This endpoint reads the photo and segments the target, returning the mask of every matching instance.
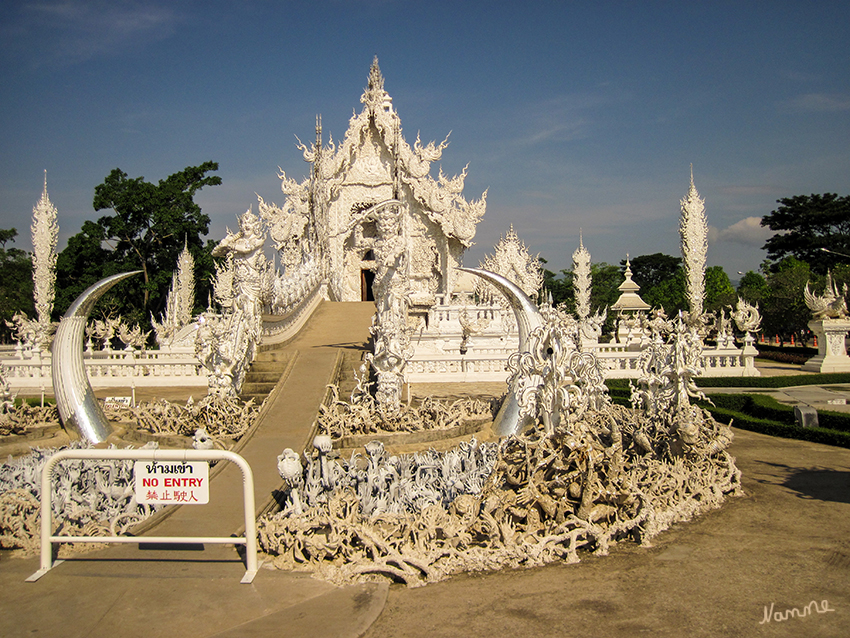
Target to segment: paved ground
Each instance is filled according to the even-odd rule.
[[[250,586],[238,584],[245,568],[232,548],[140,549],[131,544],[71,558],[34,584],[23,580],[38,568],[38,559],[12,559],[0,552],[0,636],[148,636],[212,637],[313,636],[487,636],[497,633],[519,636],[848,636],[850,627],[850,450],[770,437],[738,430],[731,449],[744,473],[745,495],[694,521],[678,525],[655,539],[655,547],[617,546],[608,557],[587,556],[581,564],[463,576],[412,591],[398,585],[336,588],[303,575],[262,569]],[[277,456],[283,444],[304,445],[310,424],[290,408],[297,402],[281,390],[270,406],[269,426],[280,423],[277,433],[251,439],[246,453]],[[325,378],[327,349],[360,346],[342,322],[323,334],[304,332],[298,349],[301,368],[293,368],[292,379]],[[165,536],[195,525],[186,506],[154,532]],[[801,610],[815,599],[819,604],[806,618],[775,616],[763,623],[767,611]],[[242,491],[237,477],[217,477],[214,490]],[[221,527],[234,532],[239,519],[237,514],[222,512]],[[301,397],[318,390],[294,384],[294,396]],[[296,420],[303,424],[291,432],[284,424]],[[825,391],[840,394],[850,389],[829,387]],[[280,481],[270,471],[264,482]]]

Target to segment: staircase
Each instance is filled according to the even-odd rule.
[[[261,348],[245,377],[240,395],[241,400],[247,401],[253,399],[256,405],[261,404],[280,380],[295,355],[295,351],[286,347],[285,343]]]
[[[342,351],[342,356],[336,380],[339,391],[339,399],[345,401],[349,401],[352,393],[357,384],[355,373],[359,374],[359,369],[362,364],[366,350],[353,350],[347,349]],[[371,350],[371,341],[369,343],[368,350]]]

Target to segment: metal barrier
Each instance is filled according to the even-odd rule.
[[[42,470],[41,487],[41,568],[25,580],[33,583],[62,561],[52,561],[53,543],[78,542],[105,543],[158,543],[162,544],[181,543],[242,544],[246,547],[246,571],[240,583],[251,584],[258,570],[257,543],[254,497],[253,474],[247,461],[236,453],[220,450],[97,449],[71,450],[61,450],[47,460]],[[245,534],[241,537],[171,537],[99,536],[52,536],[52,497],[51,480],[54,466],[63,459],[196,461],[227,460],[239,466],[243,475]]]

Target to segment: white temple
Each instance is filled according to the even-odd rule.
[[[182,385],[203,385],[213,392],[236,395],[259,346],[285,342],[299,332],[322,301],[376,301],[372,331],[375,349],[365,357],[376,384],[376,398],[384,410],[398,405],[404,383],[504,381],[508,358],[516,351],[518,335],[514,314],[500,293],[458,269],[486,208],[486,191],[479,200],[467,201],[462,195],[467,169],[457,176],[431,175],[431,163],[440,160],[448,142],[408,145],[376,59],[371,66],[360,113],[354,113],[341,143],[323,142],[321,120],[317,118],[315,143],[298,146],[312,170],[302,183],[279,174],[285,198],[282,207],[259,198],[258,217],[250,209],[240,217],[240,231],[228,235],[215,250],[227,258],[217,266],[211,305],[200,317],[190,318],[193,301],[191,257],[186,250],[178,263],[165,316],[154,322],[159,350],[146,349],[146,336],[137,328],[104,322],[89,327],[86,366],[96,387],[155,385],[165,377]],[[627,266],[620,299],[609,309],[619,314],[618,338],[606,344],[599,341],[608,308],[591,309],[591,260],[582,238],[574,255],[577,318],[539,297],[543,277],[540,263],[512,228],[480,266],[508,278],[567,328],[576,351],[595,354],[606,377],[636,378],[641,374],[639,360],[663,317],[658,313],[650,317]],[[680,235],[687,276],[691,324],[704,327],[709,317],[703,312],[706,229],[704,202],[695,189],[692,172],[688,196],[681,201]],[[739,307],[735,320],[746,334],[746,348],[736,348],[722,311],[716,348],[702,353],[705,376],[754,376],[752,332],[758,328],[758,310]],[[18,315],[15,326],[19,342],[0,362],[15,388],[50,388],[50,355],[36,345],[35,321]],[[48,202],[46,184],[42,198],[34,212],[33,234],[39,319],[52,299],[48,290],[55,260],[55,208]],[[276,247],[278,267],[264,255],[267,236]],[[116,332],[126,347],[119,352],[111,347]],[[92,337],[103,346],[96,352]]]
[[[260,201],[260,212],[287,266],[295,265],[310,253],[319,259],[327,279],[329,299],[336,301],[364,301],[376,298],[372,285],[381,268],[377,255],[386,242],[397,243],[406,252],[394,275],[405,279],[406,299],[412,314],[424,316],[440,294],[451,293],[463,251],[469,247],[486,206],[486,192],[479,200],[467,202],[462,195],[466,171],[450,179],[440,171],[436,180],[430,176],[431,163],[440,159],[447,143],[421,145],[418,135],[412,148],[403,137],[400,119],[385,88],[376,57],[369,73],[368,86],[361,97],[362,111],[351,118],[347,132],[338,147],[332,140],[323,146],[321,120],[317,119],[316,142],[310,147],[300,145],[305,160],[313,166],[309,178],[300,183],[280,174],[286,199],[282,208]]]

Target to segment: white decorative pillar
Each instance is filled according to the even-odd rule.
[[[582,235],[580,230],[580,247],[572,254],[573,266],[573,284],[575,296],[576,312],[581,322],[585,321],[589,316],[591,312],[591,256],[588,250],[584,247]]]
[[[707,235],[708,231],[705,213],[704,201],[699,195],[695,187],[693,177],[693,170],[691,165],[691,179],[688,194],[681,202],[680,235],[682,256],[686,279],[687,296],[690,310],[690,322],[699,323],[702,317],[705,292],[704,280],[707,249]]]
[[[45,169],[43,194],[33,210],[33,219],[31,228],[33,249],[33,270],[34,300],[36,312],[36,328],[35,348],[46,351],[52,339],[51,315],[55,296],[56,265],[57,255],[56,249],[58,236],[57,209],[50,201],[47,191],[47,178]]]
[[[845,342],[847,334],[850,329],[850,320],[843,318],[841,319],[819,319],[810,321],[807,326],[816,334],[818,341],[818,355],[808,360],[803,366],[803,370],[823,373],[838,372],[850,372],[850,357],[847,353]]]

